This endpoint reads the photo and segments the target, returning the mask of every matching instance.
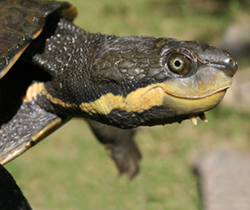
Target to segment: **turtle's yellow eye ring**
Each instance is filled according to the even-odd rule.
[[[186,56],[182,54],[178,53],[173,53],[168,59],[167,65],[168,65],[169,70],[176,74],[181,75],[186,75],[190,72],[191,68],[191,64],[192,64],[191,60]]]

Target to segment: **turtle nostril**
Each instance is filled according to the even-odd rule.
[[[234,66],[235,64],[234,58],[233,60],[232,57],[229,61],[229,65]]]
[[[238,64],[235,57],[231,54],[227,54],[227,58],[225,60],[224,58],[225,72],[228,76],[234,76],[235,72],[236,73],[238,66]]]
[[[230,58],[228,63],[230,67],[231,66],[233,69],[237,68],[237,61],[235,59],[231,58]]]
[[[232,66],[233,69],[235,69],[235,72],[233,73],[235,73],[238,67],[238,64],[236,60],[234,59],[230,59],[229,65]]]

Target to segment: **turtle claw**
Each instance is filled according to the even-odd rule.
[[[197,125],[198,121],[197,122],[197,117],[195,116],[189,116],[190,121],[195,125]],[[208,121],[205,115],[205,113],[201,113],[203,114],[198,115],[199,117],[202,121],[207,123]]]
[[[205,115],[205,113],[201,113],[203,114],[199,115],[200,119],[205,122],[207,123],[208,121]]]
[[[195,125],[197,125],[198,122],[196,116],[189,116],[190,121]]]

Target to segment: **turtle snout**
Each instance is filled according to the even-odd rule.
[[[221,62],[224,66],[223,72],[228,76],[229,76],[233,77],[236,72],[238,68],[238,64],[236,58],[231,53],[227,52],[225,58],[224,56],[222,60],[221,61]]]
[[[236,59],[234,55],[227,51],[223,49],[220,49],[211,47],[211,48],[206,49],[203,53],[202,51],[198,56],[199,57],[201,61],[209,66],[217,69],[224,72],[225,75],[229,77],[233,77],[236,72],[238,68],[238,64]]]

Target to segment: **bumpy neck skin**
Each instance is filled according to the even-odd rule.
[[[46,85],[47,91],[51,93],[55,97],[59,98],[65,102],[80,104],[83,100],[88,101],[92,100],[93,95],[88,93],[92,91],[93,85],[91,79],[91,70],[93,67],[93,61],[96,51],[105,40],[115,38],[112,36],[106,36],[98,34],[92,34],[85,31],[62,18],[58,23],[57,27],[53,35],[49,38],[46,41],[44,52],[40,54],[36,54],[33,58],[33,63],[41,67],[51,75],[51,81],[47,82]]]
[[[51,74],[51,79],[44,84],[44,88],[39,97],[38,104],[48,111],[61,115],[66,115],[74,117],[85,117],[94,119],[104,123],[124,128],[130,128],[142,125],[152,125],[179,122],[193,115],[199,115],[217,105],[225,94],[217,95],[207,101],[203,101],[198,107],[193,104],[194,99],[208,98],[218,91],[224,90],[231,84],[232,76],[237,69],[234,57],[227,52],[202,43],[181,41],[169,38],[153,37],[118,37],[111,35],[92,34],[85,31],[65,20],[61,19],[56,25],[54,34],[47,39],[43,52],[34,54],[32,62]]]

